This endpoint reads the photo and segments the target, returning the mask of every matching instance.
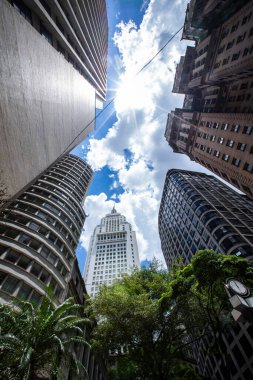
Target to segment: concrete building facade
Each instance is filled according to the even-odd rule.
[[[101,223],[94,229],[94,232],[90,239],[89,247],[84,275],[87,291],[92,297],[98,292],[100,283],[110,285],[117,279],[121,278],[125,274],[130,274],[134,267],[139,267],[139,257],[135,231],[132,230],[131,224],[127,222],[125,217],[116,211],[115,207],[113,207],[112,212],[101,219]]]
[[[177,67],[173,91],[186,94],[184,105],[182,109],[177,109],[169,115],[165,135],[167,140],[175,152],[185,153],[194,160],[229,182],[253,199],[253,105],[253,70],[252,66],[253,48],[253,0],[242,2],[225,0],[224,2],[193,0],[188,5],[184,29],[183,38],[194,40],[197,46],[188,48],[185,55]]]
[[[76,296],[78,301],[78,295],[82,298],[82,285],[78,273],[78,267],[76,263],[75,251],[85,219],[85,213],[82,207],[88,187],[92,178],[92,170],[84,161],[73,155],[68,154],[47,170],[29,187],[18,197],[8,204],[1,213],[0,220],[0,247],[1,257],[0,261],[1,279],[0,292],[2,298],[8,300],[12,295],[39,302],[39,300],[44,293],[45,286],[50,285],[54,293],[56,303],[61,303],[70,295]]]
[[[202,173],[173,169],[168,171],[165,182],[159,213],[159,231],[162,251],[169,269],[175,259],[182,258],[185,263],[189,263],[196,250],[210,249],[223,254],[233,254],[246,258],[252,263],[253,259],[253,202],[243,195],[237,193],[212,176]],[[250,380],[253,375],[253,327],[247,323],[239,323],[232,329],[226,329],[222,335],[222,345],[223,358],[215,355],[209,355],[207,348],[210,343],[206,337],[198,343],[193,352],[200,372],[209,379]],[[224,368],[224,362],[228,365]]]
[[[69,297],[73,297],[77,304],[84,304],[84,296],[87,292],[75,255],[75,251],[86,216],[82,206],[93,174],[91,168],[81,159],[71,154],[67,154],[50,167],[17,197],[7,204],[0,214],[0,302],[10,301],[13,295],[38,304],[45,293],[45,287],[50,286],[54,295],[54,302],[57,306]],[[106,376],[105,358],[96,356],[89,346],[84,348],[76,345],[73,349],[77,358],[83,363],[87,370],[89,378],[96,380],[104,380]],[[69,369],[65,368],[65,379],[75,378]],[[85,330],[85,337],[89,342],[91,327],[87,326]]]
[[[100,107],[105,98],[106,84],[107,40],[108,29],[105,0],[99,1],[88,0],[82,1],[24,0],[0,1],[0,85],[1,89],[0,102],[0,189],[6,200],[18,193],[63,154],[69,151],[92,131],[94,127],[95,108]]]

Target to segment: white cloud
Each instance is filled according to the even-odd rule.
[[[118,29],[114,36],[114,41],[119,51],[123,72],[120,78],[123,85],[115,102],[115,109],[118,120],[109,130],[106,136],[99,140],[94,138],[90,140],[90,147],[86,158],[95,171],[107,165],[118,174],[118,181],[125,191],[118,196],[114,194],[109,201],[104,193],[88,196],[85,203],[85,209],[90,215],[85,225],[88,229],[82,237],[83,244],[87,249],[89,236],[102,217],[111,210],[116,197],[119,201],[116,206],[119,212],[123,213],[136,231],[139,250],[141,260],[155,256],[163,261],[158,230],[158,212],[166,171],[172,167],[201,170],[201,167],[191,162],[186,156],[173,153],[164,138],[164,134],[168,112],[176,107],[181,107],[183,99],[182,95],[176,95],[171,93],[176,63],[185,50],[186,42],[180,42],[180,33],[176,38],[137,78],[133,76],[165,43],[178,28],[183,24],[187,0],[178,1],[166,0],[151,0],[145,12],[144,18],[139,28],[130,20],[126,25],[122,22],[118,24]],[[130,165],[125,158],[123,150],[127,148],[132,154]],[[113,188],[117,185],[114,181]]]

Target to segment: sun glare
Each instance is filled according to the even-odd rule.
[[[131,77],[129,76],[124,78],[118,86],[118,89],[116,94],[115,103],[116,110],[119,112],[123,112],[129,110],[137,110],[142,108],[145,104],[145,97],[146,87],[144,82],[143,77],[133,76]]]

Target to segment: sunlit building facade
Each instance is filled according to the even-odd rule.
[[[105,0],[64,1],[42,0],[0,0],[0,45],[1,49],[0,64],[1,107],[0,112],[0,188],[6,200],[16,195],[26,186],[51,165],[63,154],[69,152],[72,148],[85,139],[94,128],[95,109],[102,107],[106,92],[107,52],[108,26]]]
[[[130,274],[134,267],[139,267],[139,257],[135,231],[132,230],[131,224],[127,222],[125,217],[116,211],[114,206],[111,213],[102,218],[101,223],[96,227],[92,236],[91,237],[84,275],[87,291],[90,296],[94,296],[99,291],[99,285],[104,284],[110,285],[117,279],[121,278],[125,274]]]
[[[184,27],[183,38],[195,41],[195,47],[187,47],[185,56],[181,58],[177,67],[173,89],[174,92],[187,94],[182,109],[177,109],[169,115],[165,135],[166,139],[174,151],[186,154],[193,160],[202,165],[233,185],[253,199],[253,71],[252,67],[253,47],[253,1],[226,0],[218,3],[212,0],[205,1],[199,0],[192,0],[188,5]]]

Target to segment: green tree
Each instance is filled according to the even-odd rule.
[[[75,304],[72,298],[67,299],[64,303],[57,307],[55,307],[49,295],[45,295],[40,305],[33,305],[32,303],[14,298],[12,304],[4,304],[0,306],[0,378],[14,380],[61,378],[64,367],[68,366],[74,370],[77,376],[82,375],[82,379],[86,377],[86,371],[82,364],[76,359],[72,349],[73,344],[87,345],[81,326],[90,322],[87,318],[77,316],[77,314],[83,311],[83,306]]]
[[[200,327],[204,328],[207,324],[215,331],[220,331],[227,323],[231,323],[231,305],[224,287],[226,279],[231,277],[240,279],[251,288],[253,285],[253,268],[246,259],[231,255],[218,254],[211,250],[203,250],[197,252],[193,257],[190,264],[176,270],[174,269],[171,283],[172,295],[178,305],[180,304],[183,315],[187,316],[184,322],[187,326],[189,323],[189,330],[194,331],[192,328],[192,319],[199,321],[196,327],[199,331]],[[190,315],[193,318],[188,318]]]
[[[218,254],[211,250],[203,250],[196,253],[189,264],[182,268],[174,269],[171,283],[172,291],[172,296],[180,309],[182,314],[183,323],[192,341],[197,340],[201,337],[207,336],[209,343],[206,354],[211,355],[217,355],[222,360],[221,364],[224,368],[224,372],[229,373],[229,358],[226,352],[222,338],[222,334],[226,328],[231,328],[234,324],[231,314],[232,308],[225,290],[224,285],[227,278],[236,278],[241,280],[250,287],[253,287],[253,268],[246,259],[231,255]]]
[[[170,273],[160,268],[157,262],[153,262],[149,269],[135,270],[131,276],[125,276],[111,286],[102,286],[98,295],[91,300],[90,310],[98,322],[93,334],[93,348],[101,352],[116,349],[123,346],[127,351],[123,358],[119,356],[117,366],[111,373],[111,377],[115,379],[122,379],[121,374],[124,373],[124,379],[142,379],[149,380],[154,379],[165,380],[172,379],[179,362],[188,361],[187,349],[190,345],[185,330],[181,313],[171,296],[172,292]],[[198,379],[196,373],[194,379]]]

